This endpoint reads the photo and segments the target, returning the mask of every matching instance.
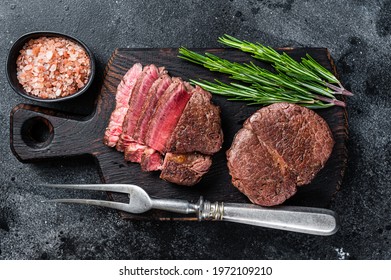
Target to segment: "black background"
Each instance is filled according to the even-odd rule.
[[[0,5],[0,57],[4,67],[0,67],[0,148],[0,259],[390,259],[391,220],[390,153],[391,112],[389,88],[391,1],[368,2],[355,0],[343,1],[106,1],[39,1],[2,1]],[[49,105],[54,108],[68,110],[81,115],[88,115],[92,110],[95,97],[99,90],[104,67],[113,50],[118,47],[141,48],[176,47],[220,47],[216,38],[225,33],[276,47],[327,47],[335,60],[342,82],[356,95],[347,100],[349,121],[349,161],[341,189],[330,207],[340,215],[342,229],[331,237],[319,237],[228,223],[129,221],[121,220],[115,211],[91,207],[44,204],[39,201],[55,196],[70,195],[64,191],[46,191],[36,186],[40,183],[50,182],[67,183],[99,183],[99,178],[94,164],[90,159],[64,160],[40,164],[21,164],[12,154],[9,148],[9,112],[18,103],[31,103],[13,92],[5,78],[5,63],[7,52],[14,41],[24,33],[39,30],[52,30],[75,36],[85,42],[93,50],[97,60],[97,78],[89,93],[74,101],[60,105]],[[103,193],[90,193],[88,197],[105,198]],[[86,193],[70,192],[73,196],[84,197]]]

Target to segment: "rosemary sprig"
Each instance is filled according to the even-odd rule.
[[[199,64],[213,71],[229,74],[230,78],[251,84],[250,86],[242,86],[236,83],[226,84],[217,81],[214,83],[203,81],[199,82],[192,80],[192,84],[197,84],[212,93],[229,96],[231,100],[240,100],[251,101],[256,104],[268,104],[278,102],[287,102],[300,104],[300,105],[313,108],[322,108],[329,107],[334,105],[345,106],[344,102],[337,100],[334,96],[335,92],[327,86],[317,83],[319,77],[305,71],[300,75],[300,69],[295,63],[288,66],[298,68],[294,75],[287,75],[283,68],[277,69],[277,73],[272,72],[258,66],[251,62],[249,64],[243,63],[231,62],[209,53],[202,55],[182,47],[179,50],[179,57],[194,63]],[[266,55],[270,60],[275,59],[277,53],[274,50]],[[289,57],[284,59],[290,61]],[[306,78],[300,79],[302,75]]]
[[[213,71],[229,74],[231,78],[249,84],[245,85],[236,83],[225,84],[217,80],[213,82],[192,80],[191,82],[198,85],[215,94],[225,95],[231,100],[240,100],[249,101],[256,104],[268,104],[278,102],[289,102],[312,108],[323,108],[336,105],[345,107],[345,103],[335,98],[335,95],[352,95],[352,93],[346,90],[335,76],[329,71],[318,63],[308,54],[298,62],[285,53],[281,54],[270,47],[264,46],[259,43],[253,43],[240,40],[228,35],[225,35],[219,38],[219,42],[231,47],[239,49],[245,52],[251,53],[253,57],[262,61],[270,63],[277,72],[272,72],[258,66],[252,62],[248,63],[243,63],[231,62],[210,53],[206,53],[202,55],[182,47],[179,50],[179,57],[194,63],[199,64]]]
[[[226,34],[218,39],[219,42],[228,46],[239,49],[245,52],[251,53],[253,57],[262,61],[269,62],[273,65],[276,70],[281,71],[290,76],[300,79],[313,81],[334,90],[334,94],[340,94],[349,96],[353,95],[351,92],[345,89],[337,78],[329,71],[312,58],[308,53],[306,57],[301,59],[301,63],[294,60],[288,55],[285,53],[281,54],[271,48],[258,43],[255,44],[247,41],[243,41]],[[337,84],[338,86],[332,85]]]
[[[227,84],[215,79],[215,83],[203,80],[202,81],[190,80],[191,83],[199,86],[206,90],[216,94],[228,97],[228,100],[243,101],[248,101],[250,105],[257,104],[263,105],[281,102],[286,102],[293,103],[313,109],[325,108],[335,105],[332,103],[323,103],[322,101],[311,98],[304,98],[296,93],[277,89],[278,88],[266,88],[259,85],[253,87],[249,87],[244,85],[235,83]]]

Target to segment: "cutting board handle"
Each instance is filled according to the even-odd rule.
[[[97,133],[94,118],[89,117],[88,119],[80,117],[67,115],[37,106],[22,104],[15,107],[12,111],[10,117],[10,135],[11,139],[10,143],[11,149],[15,156],[22,162],[26,162],[59,157],[84,155],[99,151],[103,145],[102,138],[95,138],[101,134]]]

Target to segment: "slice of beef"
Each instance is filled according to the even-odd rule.
[[[146,145],[140,144],[136,142],[133,141],[129,143],[128,144],[125,148],[124,155],[125,160],[127,161],[139,163],[141,162],[142,155],[147,147]]]
[[[178,77],[173,82],[164,93],[159,100],[156,106],[156,109],[151,119],[145,141],[148,146],[164,154],[167,150],[167,143],[172,134],[185,107],[191,96],[191,93],[187,92],[183,83]]]
[[[142,109],[142,113],[140,115],[135,132],[134,137],[140,144],[145,144],[145,137],[148,130],[150,120],[155,110],[157,104],[160,98],[166,90],[171,84],[171,77],[166,74],[161,76],[154,82],[149,91]]]
[[[150,122],[155,111],[158,106],[159,106],[158,101],[165,91],[171,92],[176,86],[174,85],[170,88],[168,87],[172,84],[172,80],[175,83],[183,83],[186,89],[191,89],[190,84],[182,81],[181,79],[176,77],[172,78],[167,75],[162,77],[160,82],[156,85],[156,89],[153,89],[154,86],[152,86],[150,92],[149,101],[145,103],[143,114],[140,118],[137,129],[136,130],[135,137],[138,137],[138,142],[146,143],[146,135],[148,131]],[[149,147],[145,146],[144,149],[133,149],[133,151],[125,150],[125,158],[129,158],[134,160],[141,158],[141,167],[143,171],[152,171],[161,170],[163,160],[162,159],[162,155],[157,151]],[[135,153],[135,155],[128,155],[130,153]]]
[[[163,158],[161,154],[157,151],[151,148],[145,149],[141,158],[141,167],[143,171],[154,171],[162,169]],[[183,79],[174,76],[170,82],[174,81],[174,83],[183,83],[185,90],[189,92],[195,89],[187,82],[181,80]],[[155,111],[156,107],[159,107],[158,98],[163,95],[158,90],[157,94],[157,98],[151,101],[150,107],[154,106],[149,121],[152,117],[152,116]],[[147,130],[145,130],[140,132],[140,139],[144,139],[145,142]],[[138,153],[142,152],[141,149],[137,150]],[[146,125],[145,128],[149,129],[149,122],[147,127]],[[170,89],[167,88],[169,93],[171,91],[171,87]],[[176,88],[173,84],[172,89]]]
[[[191,186],[196,184],[200,181],[202,177],[209,169],[212,163],[211,156],[196,153],[186,154],[179,154],[167,153],[165,157],[160,178],[173,183],[181,185]]]
[[[142,73],[138,79],[136,84],[132,92],[131,97],[129,101],[129,108],[125,117],[123,124],[123,130],[120,139],[117,144],[117,150],[122,151],[132,142],[134,142],[133,136],[145,99],[148,92],[154,81],[158,78],[159,74],[159,70],[155,65],[151,64],[152,65],[145,66]]]
[[[151,164],[148,162],[156,162],[155,157],[149,161],[148,157],[155,154],[149,152],[144,155],[144,160],[143,157],[144,151],[148,148],[145,144],[145,136],[148,130],[149,124],[159,99],[171,83],[171,78],[167,74],[163,74],[153,83],[145,99],[142,110],[135,129],[133,137],[134,143],[130,143],[125,149],[125,158],[127,161],[136,162],[140,163],[142,159],[146,162],[141,165],[150,171],[154,167],[156,167],[156,164]]]
[[[168,144],[168,150],[171,152],[180,153],[199,152],[205,154],[212,155],[221,149],[223,138],[223,133],[221,127],[220,109],[211,102],[212,97],[210,93],[197,86],[194,91],[181,116]]]
[[[134,133],[133,138],[136,143],[130,143],[128,147],[125,148],[125,159],[129,161],[136,162],[141,162],[144,151],[148,147],[145,144],[145,136],[148,130],[150,120],[155,110],[156,105],[159,99],[171,83],[171,77],[166,74],[163,74],[153,83],[145,99]],[[148,170],[149,169],[156,165],[151,165],[146,163],[141,166],[148,166]],[[144,157],[145,157],[144,161],[150,162],[145,158],[153,153],[147,153]],[[151,160],[153,163],[154,161],[152,158]]]
[[[121,106],[129,107],[129,100],[133,89],[136,83],[138,78],[141,74],[143,69],[142,65],[140,63],[136,63],[130,68],[124,76],[119,85],[117,90],[116,99],[116,103],[120,105]]]
[[[116,109],[112,112],[108,126],[105,131],[104,142],[106,146],[112,147],[116,146],[117,143],[122,132],[122,125],[127,112],[129,107],[129,100],[133,89],[135,85],[138,78],[142,72],[142,65],[139,63],[135,63],[132,68],[127,71],[117,88],[116,97]]]
[[[294,175],[290,171],[285,163],[276,154],[271,151],[262,143],[261,144],[256,136],[251,129],[243,128],[236,134],[231,147],[227,152],[229,173],[232,177],[232,183],[254,203],[265,206],[270,206],[280,204],[296,193],[296,184]]]
[[[323,168],[332,151],[334,141],[329,127],[322,117],[311,110],[301,106],[285,103],[277,103],[259,110],[248,119],[246,123],[256,134],[258,139],[277,152],[290,167],[297,177],[297,185],[304,185],[310,183],[321,168]]]
[[[228,165],[233,184],[254,203],[266,206],[276,205],[281,203],[295,193],[296,187],[310,182],[324,165],[331,154],[334,143],[331,132],[326,122],[314,112],[306,108],[297,105],[285,103],[276,103],[259,110],[246,120],[243,127],[235,136],[231,148],[227,151]]]
[[[145,148],[141,157],[141,163],[140,161],[141,169],[144,171],[153,171],[162,170],[163,164],[163,158],[161,154],[157,151],[151,148]]]

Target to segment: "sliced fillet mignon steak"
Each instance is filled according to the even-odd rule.
[[[107,146],[111,147],[115,147],[122,133],[122,125],[127,112],[129,107],[129,100],[134,87],[136,83],[142,72],[143,66],[139,63],[135,63],[131,69],[129,69],[122,79],[117,89],[116,98],[116,109],[112,112],[109,124],[106,130],[104,138],[104,142]]]
[[[260,109],[247,119],[242,128],[235,136],[232,144],[227,154],[229,172],[232,177],[232,183],[254,203],[264,206],[271,206],[280,204],[295,194],[298,186],[309,184],[326,163],[333,149],[334,141],[330,129],[325,121],[312,110],[294,104],[282,103],[277,103]]]
[[[142,171],[161,171],[160,178],[176,184],[190,186],[198,183],[209,169],[212,163],[212,155],[222,149],[223,135],[221,127],[220,109],[211,102],[211,94],[203,90],[198,86],[194,87],[178,77],[170,77],[163,67],[158,68],[153,64],[142,67],[138,62],[124,76],[117,89],[116,98],[116,107],[111,116],[104,138],[104,143],[124,153],[125,160],[140,163]]]

